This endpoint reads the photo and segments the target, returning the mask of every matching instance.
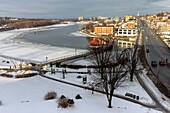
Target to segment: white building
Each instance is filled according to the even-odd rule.
[[[166,26],[167,23],[165,22],[156,22],[156,26],[158,27],[159,25],[161,27]]]
[[[137,36],[138,30],[136,29],[118,29],[117,34],[114,35],[117,36],[123,36],[121,37],[126,36]]]
[[[162,31],[164,32],[160,32],[159,34],[168,35],[170,35],[170,31]]]
[[[78,21],[83,21],[84,19],[83,15],[82,17],[81,15],[79,18],[78,16]]]

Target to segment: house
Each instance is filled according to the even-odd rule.
[[[160,31],[165,32],[170,32],[170,26],[163,26],[165,27],[161,27]]]
[[[128,21],[126,24],[126,28],[130,29],[134,29],[137,25],[136,20],[130,20],[132,21]]]
[[[83,16],[79,16],[78,19],[78,21],[83,21],[84,19],[84,17]]]
[[[134,16],[130,16],[126,15],[125,20],[126,22],[132,19],[136,19],[135,18]]]
[[[167,25],[167,23],[163,21],[157,21],[156,24],[157,27],[162,27]]]

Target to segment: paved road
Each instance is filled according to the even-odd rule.
[[[152,60],[156,60],[158,63],[161,59],[162,60],[166,61],[164,60],[168,59],[170,63],[170,52],[166,45],[162,42],[160,38],[156,36],[155,32],[148,27],[144,21],[141,21],[141,27],[143,28],[144,32],[143,36],[144,40],[144,46],[145,50],[148,49],[149,49],[149,53],[145,53],[146,57],[147,60],[150,67],[154,73],[164,85],[170,89],[170,67],[168,66],[169,64],[166,66],[161,66],[160,67],[159,62],[157,67],[153,67],[151,66],[151,62]]]
[[[160,101],[157,97],[153,92],[153,90],[148,87],[147,84],[146,82],[145,84],[145,82],[141,76],[139,76],[138,77],[138,73],[136,73],[137,76],[136,76],[140,84],[145,90],[148,94],[153,100],[155,102],[155,106],[156,105],[158,110],[160,110],[165,113],[169,113],[170,111],[162,105]]]

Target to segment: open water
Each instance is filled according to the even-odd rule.
[[[28,41],[33,43],[37,43],[49,45],[55,46],[66,47],[72,48],[87,49],[89,48],[89,43],[86,37],[82,36],[76,36],[71,33],[73,33],[77,31],[78,31],[79,27],[78,25],[70,25],[72,26],[59,27],[56,29],[49,30],[36,32],[31,32],[27,34],[24,34],[23,38]]]

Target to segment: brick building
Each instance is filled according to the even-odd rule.
[[[113,35],[114,33],[114,27],[112,26],[95,26],[94,30],[95,34],[102,35]]]

